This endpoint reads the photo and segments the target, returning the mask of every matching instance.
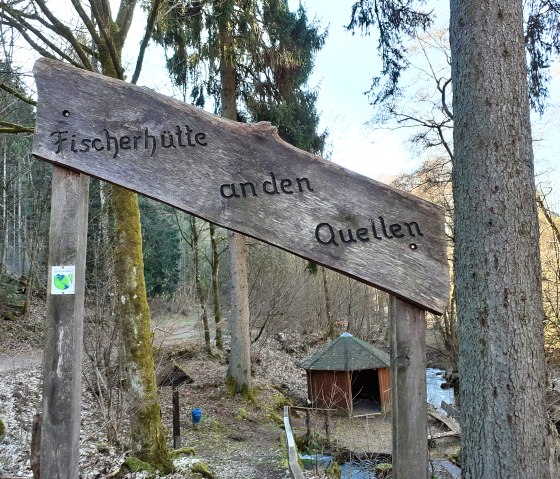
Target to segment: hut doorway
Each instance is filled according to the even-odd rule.
[[[378,373],[376,369],[357,370],[351,373],[351,385],[353,409],[353,415],[377,413],[381,412],[381,400]]]

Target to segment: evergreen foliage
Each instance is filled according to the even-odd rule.
[[[317,94],[307,89],[306,84],[314,64],[314,55],[324,44],[327,32],[321,32],[318,25],[309,21],[302,6],[295,12],[290,12],[284,0],[253,1],[246,2],[225,2],[217,7],[206,1],[193,2],[186,5],[167,5],[167,16],[159,22],[154,33],[154,39],[168,51],[167,67],[174,83],[181,88],[185,98],[189,97],[195,106],[204,107],[209,99],[213,102],[215,112],[219,111],[221,103],[218,18],[230,15],[233,19],[234,51],[232,57],[236,74],[236,96],[243,109],[237,118],[244,121],[269,121],[279,127],[279,134],[286,141],[305,150],[318,153],[323,150],[327,132],[317,133],[319,118],[315,108]]]
[[[548,95],[548,84],[550,80],[549,70],[553,57],[560,55],[560,31],[558,27],[560,23],[560,1],[554,0],[525,0],[524,5],[527,12],[525,30],[525,37],[528,60],[528,73],[529,91],[532,108],[542,114],[546,105],[546,99]]]
[[[141,196],[139,202],[142,221],[142,230],[144,261],[144,272],[148,296],[173,293],[176,289],[179,281],[179,275],[180,243],[178,230],[170,207]]]
[[[432,12],[421,10],[426,0],[360,0],[353,4],[351,11],[351,19],[347,29],[353,32],[358,30],[365,34],[369,34],[371,29],[377,28],[379,36],[377,46],[383,62],[381,76],[374,77],[370,91],[373,104],[381,103],[399,93],[398,83],[401,75],[408,65],[403,39],[413,38],[418,31],[424,31],[433,23]],[[381,85],[381,78],[386,78],[385,83]]]

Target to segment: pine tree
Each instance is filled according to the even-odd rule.
[[[158,25],[154,39],[173,51],[167,62],[169,71],[176,84],[181,86],[184,93],[190,86],[190,95],[195,105],[204,106],[209,95],[214,102],[216,111],[229,120],[268,120],[282,121],[280,130],[282,135],[295,138],[310,149],[320,150],[325,138],[316,134],[317,115],[314,111],[315,96],[303,88],[313,64],[313,54],[323,45],[324,37],[315,26],[309,24],[302,8],[296,14],[289,12],[286,0],[226,0],[220,3],[203,1],[182,5],[167,4],[168,15]],[[246,248],[245,237],[231,231],[228,235],[232,284],[231,319],[231,350],[227,381],[235,392],[248,392],[251,387],[250,362],[250,343]],[[237,105],[242,105],[246,110],[239,110]],[[306,112],[307,118],[300,114]]]
[[[461,391],[463,476],[468,479],[512,477],[550,477],[546,439],[546,413],[544,405],[544,359],[538,235],[529,107],[531,99],[536,109],[542,109],[542,100],[546,93],[546,66],[559,44],[556,30],[559,8],[557,2],[543,2],[458,0],[451,3],[451,48],[453,91],[454,146],[453,151],[453,186],[455,213],[455,292],[459,325],[459,357]],[[351,28],[378,26],[387,87],[374,97],[375,101],[384,101],[398,91],[397,82],[407,62],[402,42],[404,36],[414,34],[421,12],[415,10],[423,1],[357,1],[352,11]],[[523,29],[523,4],[529,5],[526,36]],[[525,62],[526,45],[530,61],[529,78]]]
[[[454,157],[453,184],[455,211],[455,286],[459,328],[459,370],[461,377],[461,400],[463,475],[466,479],[484,477],[489,479],[538,477],[545,479],[550,476],[546,443],[545,370],[538,224],[523,27],[523,1],[452,1],[450,38],[452,57],[454,123]]]

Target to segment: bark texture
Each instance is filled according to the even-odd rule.
[[[228,389],[233,392],[251,395],[250,335],[249,321],[248,285],[247,278],[247,253],[246,240],[244,236],[233,232],[228,232],[228,241],[230,256],[230,265],[232,281],[231,294],[231,313],[230,324],[231,346],[227,376]]]
[[[249,393],[251,388],[250,359],[250,344],[248,282],[247,273],[247,256],[246,239],[242,234],[228,231],[228,244],[230,255],[231,294],[231,310],[230,319],[231,349],[226,381],[231,390],[236,393]],[[232,24],[230,19],[226,17],[219,24],[220,48],[221,111],[221,117],[237,121],[237,91],[234,55],[235,49]],[[225,2],[222,6],[224,13],[231,7],[231,2]]]
[[[546,415],[544,399],[545,367],[543,341],[543,318],[540,281],[539,236],[536,206],[525,58],[521,0],[478,1],[472,0],[451,0],[451,36],[455,157],[453,165],[455,213],[455,281],[460,343],[459,366],[461,380],[463,479],[549,478],[548,453],[546,445]]]

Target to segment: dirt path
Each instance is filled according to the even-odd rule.
[[[24,369],[34,368],[41,365],[42,359],[42,350],[23,350],[10,353],[0,353],[0,373],[2,373]]]

